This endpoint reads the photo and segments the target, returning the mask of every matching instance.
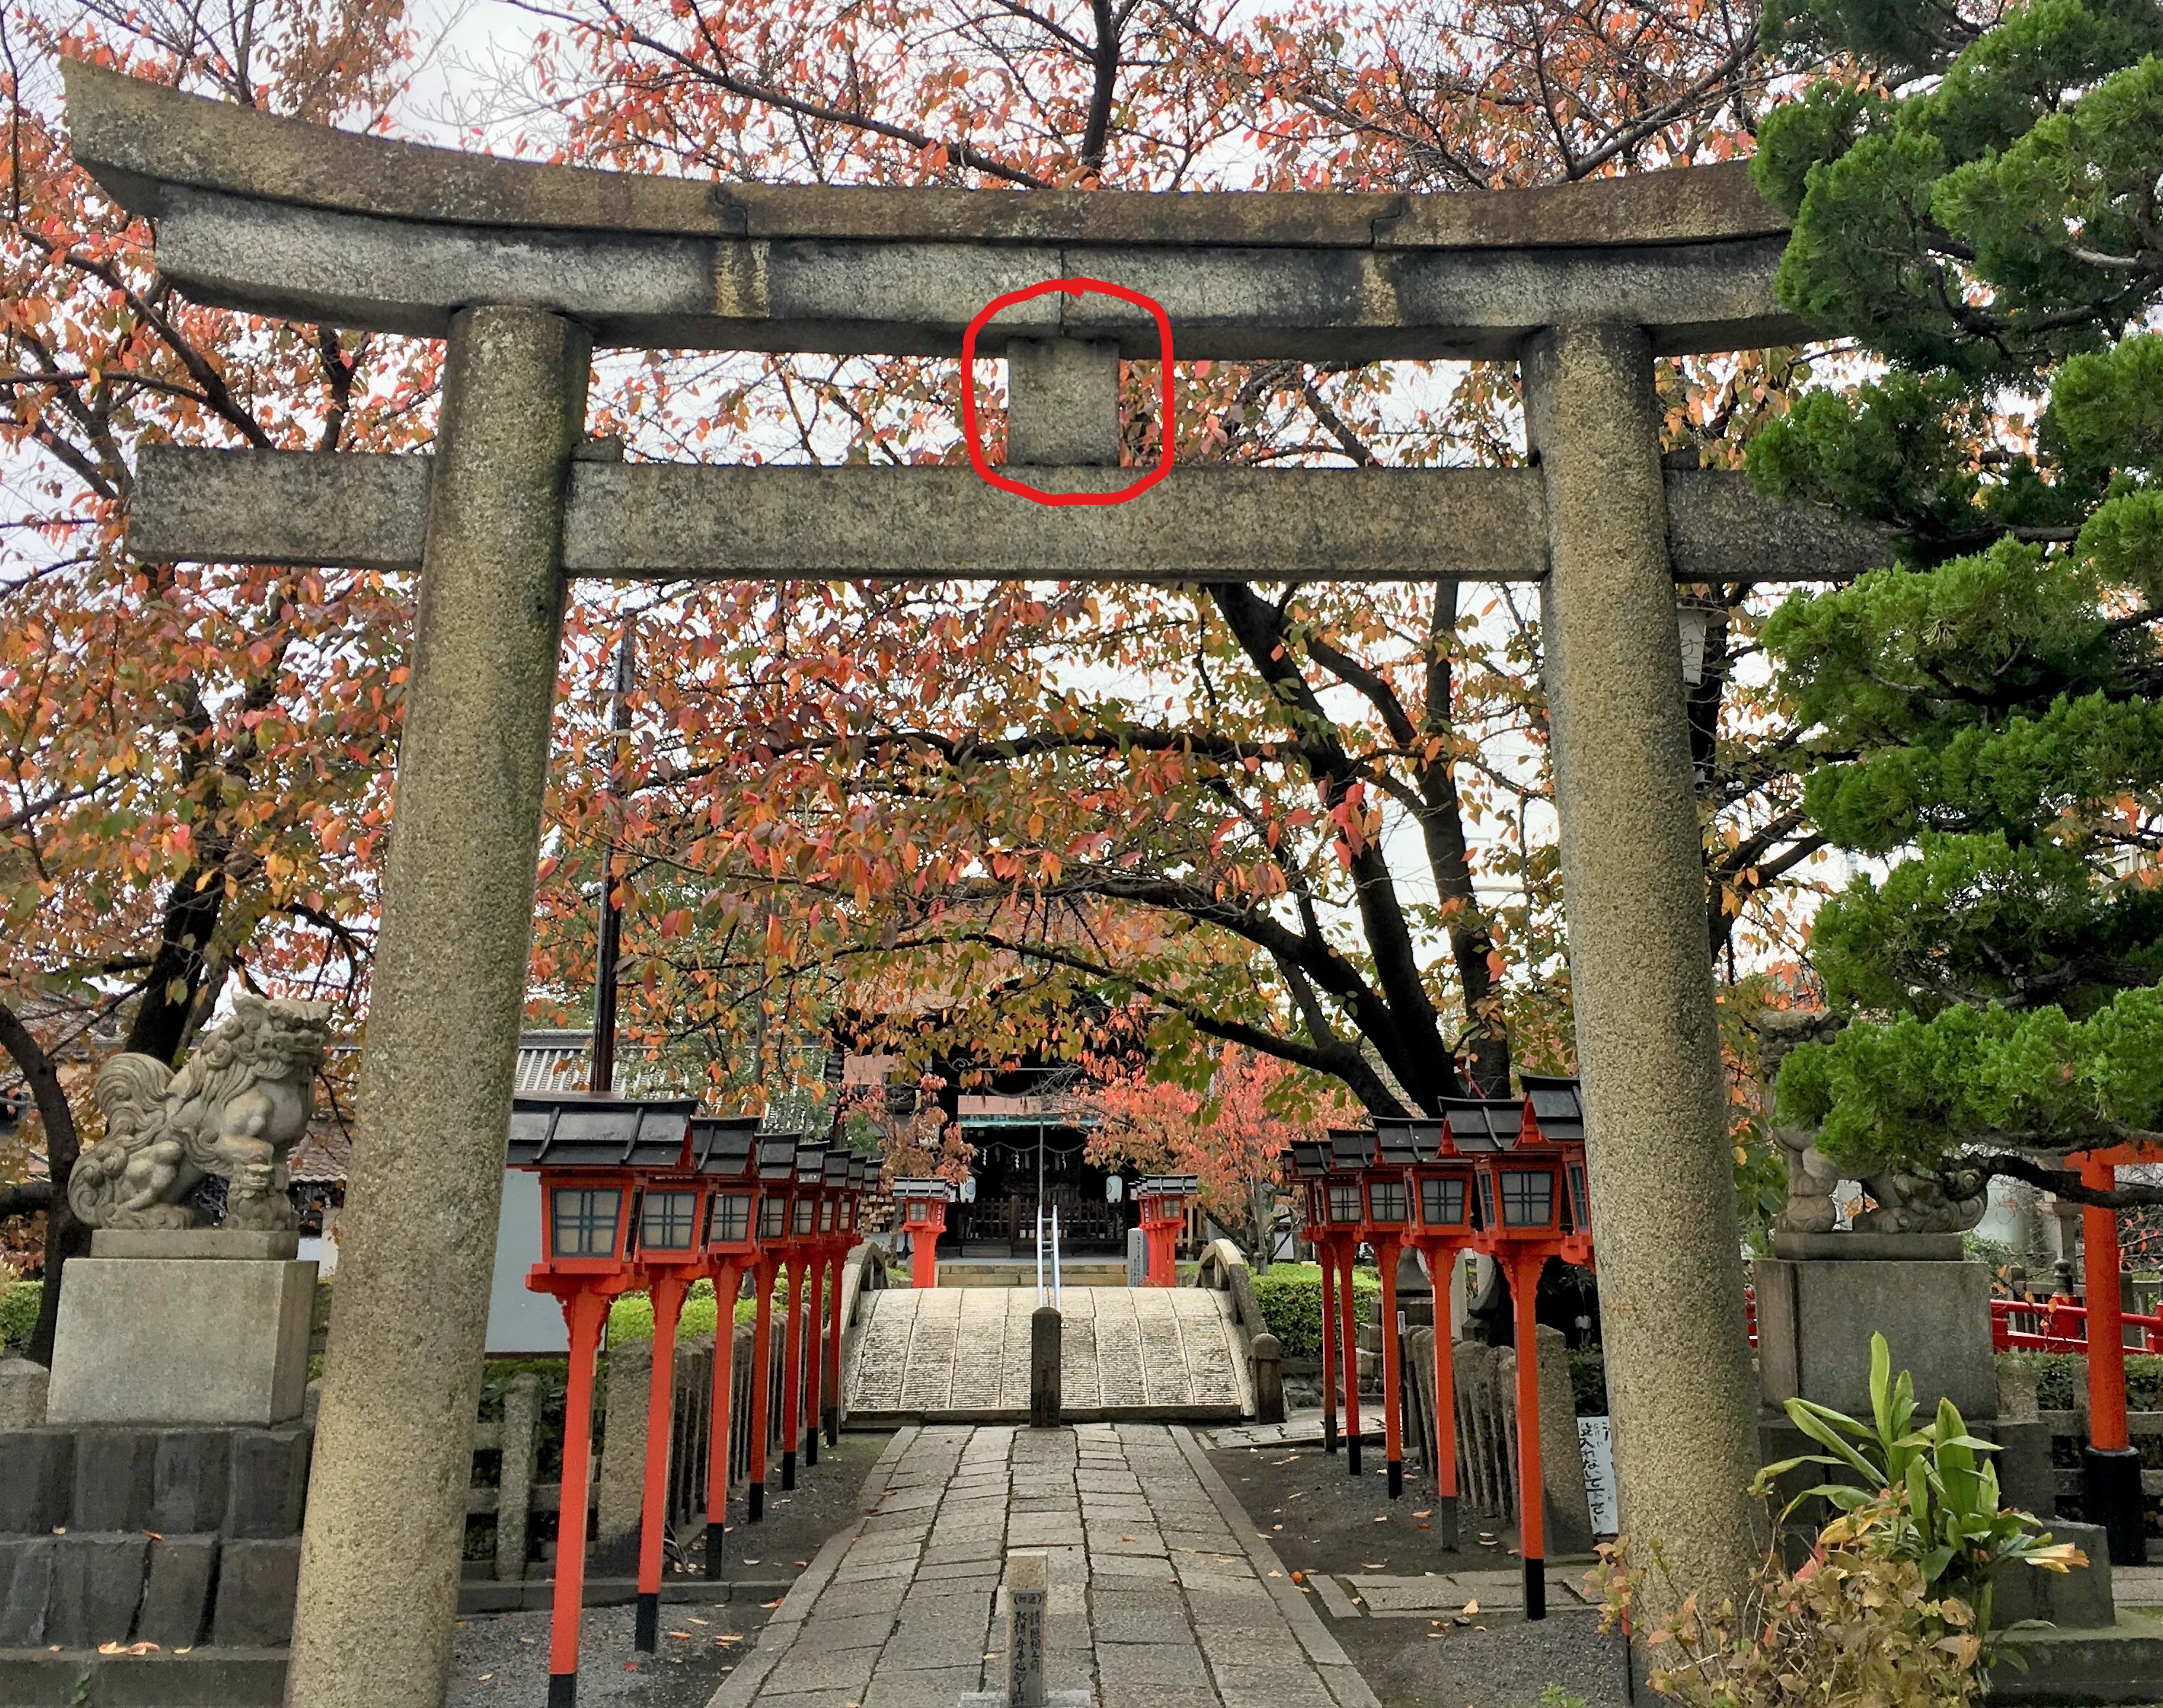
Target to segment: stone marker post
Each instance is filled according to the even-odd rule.
[[[1621,1523],[1641,1549],[1661,1543],[1684,1590],[1740,1597],[1758,1559],[1747,1485],[1756,1469],[1756,1396],[1745,1332],[1742,1275],[1715,1011],[1704,873],[1686,723],[1651,352],[1645,333],[1633,326],[1564,326],[1532,339],[1524,361],[1529,435],[1544,476],[1551,572],[1543,585],[1542,639],[1560,847]]]
[[[1031,1428],[1056,1428],[1060,1425],[1062,1394],[1062,1315],[1056,1307],[1045,1304],[1031,1313],[1029,1416]]]
[[[1007,1580],[1009,1600],[1009,1619],[1008,1708],[1042,1708],[1045,1701],[1045,1623],[1049,1586],[1048,1553],[1041,1550],[1019,1550],[1008,1554]]]
[[[590,346],[584,331],[559,316],[529,308],[464,309],[452,322],[397,773],[394,827],[359,1093],[358,1123],[310,1490],[286,1700],[291,1708],[439,1708],[446,1687],[517,1040],[523,1007],[563,605],[562,539],[568,466],[581,433]]]

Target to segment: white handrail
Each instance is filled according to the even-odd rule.
[[[1052,1301],[1055,1307],[1063,1308],[1061,1275],[1061,1238],[1058,1208],[1055,1203],[1050,1209],[1051,1235]]]

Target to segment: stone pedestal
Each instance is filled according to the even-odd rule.
[[[317,1265],[291,1259],[294,1236],[208,1230],[162,1232],[100,1230],[91,1256],[70,1262],[61,1299],[46,1415],[50,1424],[275,1425],[300,1417],[307,1377],[309,1330]]]
[[[1988,1267],[1977,1261],[1898,1260],[1870,1256],[1760,1260],[1754,1265],[1761,1391],[1765,1404],[1777,1412],[1789,1398],[1804,1397],[1857,1417],[1868,1417],[1871,1335],[1882,1332],[1888,1341],[1893,1370],[1907,1370],[1913,1379],[1919,1410],[1925,1417],[1946,1396],[1970,1420],[1993,1419],[1998,1409],[1996,1371],[1990,1335]],[[1830,1235],[1826,1244],[1862,1236]]]

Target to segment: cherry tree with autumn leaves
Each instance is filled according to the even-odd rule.
[[[1511,1056],[1566,1066],[1569,1050],[1553,857],[1542,835],[1537,623],[1508,594],[1456,581],[1413,589],[725,586],[578,589],[572,601],[534,982],[541,1007],[571,1008],[591,983],[593,898],[605,880],[628,903],[626,1030],[680,1050],[746,1098],[808,1059],[791,1041],[846,1018],[864,1042],[995,1061],[1093,1048],[1090,1015],[1146,1003],[1162,1071],[1192,1084],[1229,1044],[1343,1086],[1378,1111],[1506,1083]],[[62,1182],[88,1110],[85,1068],[113,1047],[175,1059],[234,983],[364,1005],[411,607],[401,577],[226,565],[141,565],[122,551],[134,451],[149,442],[411,452],[432,435],[437,348],[201,310],[156,278],[148,228],[113,211],[68,159],[55,65],[69,50],[215,97],[362,129],[385,129],[421,42],[390,0],[18,3],[0,32],[10,116],[1,425],[8,458],[0,582],[0,1050],[36,1096],[38,1140]],[[1378,17],[1316,0],[1205,13],[1145,4],[653,5],[569,0],[547,13],[530,80],[561,114],[560,158],[722,178],[1008,186],[1486,188],[1719,157],[1744,149],[1766,84],[1750,23],[1710,3],[1661,10],[1490,0]],[[954,365],[660,354],[611,359],[597,371],[590,426],[642,456],[955,460]],[[1151,458],[1167,429],[1185,459],[1504,464],[1518,455],[1513,380],[1505,370],[1186,365],[1171,423],[1148,416],[1149,364],[1130,374],[1132,453]],[[1705,761],[1710,943],[1778,897],[1806,851],[1781,750],[1749,692],[1715,669],[1693,711]],[[1671,372],[1673,443],[1722,458],[1796,380],[1791,367],[1746,361]],[[620,741],[594,683],[629,610],[646,612],[631,735]],[[968,992],[935,1024],[863,1009],[866,982],[899,977]],[[1749,588],[1716,589],[1711,657],[1749,636]],[[84,1237],[61,1210],[50,1219],[48,1272]]]
[[[1202,1208],[1255,1268],[1265,1268],[1297,1218],[1283,1183],[1282,1159],[1294,1140],[1326,1138],[1329,1115],[1348,1119],[1353,1113],[1339,1097],[1316,1106],[1299,1071],[1281,1061],[1226,1045],[1211,1052],[1215,1071],[1201,1089],[1152,1077],[1136,1066],[1108,1073],[1076,1102],[1097,1120],[1085,1149],[1087,1160],[1102,1166],[1196,1176]]]
[[[914,1014],[872,1018],[862,1043],[998,1062],[1089,1047],[1074,1014],[1146,1004],[1159,1067],[1192,1084],[1228,1043],[1338,1082],[1372,1110],[1432,1109],[1443,1095],[1506,1089],[1512,1056],[1555,1067],[1570,1061],[1533,614],[1521,596],[1453,579],[1418,587],[733,586],[687,590],[656,628],[622,819],[605,817],[595,769],[568,780],[544,954],[568,993],[582,987],[584,894],[607,843],[615,880],[639,903],[631,960],[649,1025],[740,1046],[746,1021],[850,1009],[849,991],[909,973],[986,998],[935,1030]],[[597,165],[738,179],[1033,187],[1485,189],[1723,157],[1745,149],[1765,86],[1751,24],[1716,5],[1636,9],[1534,3],[1435,7],[1385,19],[1327,3],[1199,12],[1143,3],[1042,8],[1011,0],[739,8],[618,0],[525,0],[546,22],[539,85],[563,113],[568,155]],[[1154,364],[1129,364],[1128,459],[1152,459],[1166,430],[1184,461],[1510,464],[1521,457],[1513,371],[1189,363],[1175,376],[1176,418],[1153,419]],[[609,422],[636,454],[902,462],[959,461],[953,364],[657,355],[631,363]],[[1747,909],[1769,927],[1818,844],[1802,822],[1784,739],[1731,667],[1751,644],[1752,588],[1712,589],[1707,671],[1691,705],[1706,821],[1709,954],[1728,946]],[[1668,369],[1673,452],[1726,464],[1803,372],[1779,356]],[[970,379],[996,401],[995,364]]]
[[[122,548],[136,450],[152,443],[380,451],[416,448],[432,426],[437,352],[429,344],[251,321],[192,306],[155,275],[149,228],[113,208],[69,160],[58,98],[57,55],[68,52],[234,102],[365,129],[382,123],[412,48],[398,7],[375,0],[123,8],[14,5],[3,14],[8,117],[5,223],[0,229],[0,448],[8,473],[0,547],[0,1056],[34,1095],[36,1138],[49,1166],[46,1275],[87,1240],[65,1208],[65,1181],[86,1121],[88,1069],[116,1047],[175,1061],[231,984],[354,1003],[363,995],[410,617],[406,590],[380,574],[135,562]],[[59,1287],[48,1286],[31,1354],[48,1357]]]

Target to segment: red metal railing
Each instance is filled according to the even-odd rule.
[[[2087,1352],[2087,1307],[2070,1299],[2056,1298],[2038,1302],[1993,1297],[1991,1302],[1993,1348],[1999,1351],[2019,1349],[2079,1354]],[[2122,1315],[2127,1349],[2163,1355],[2163,1314],[2141,1315],[2127,1312]],[[1757,1324],[1754,1288],[1745,1288],[1746,1322],[1750,1344],[1757,1345]]]
[[[2071,1300],[2056,1297],[2041,1302],[2005,1299],[1991,1300],[1993,1344],[1997,1350],[2025,1349],[2084,1354],[2087,1347],[2087,1308]],[[2123,1315],[2126,1345],[2129,1349],[2163,1354],[2163,1315]]]

